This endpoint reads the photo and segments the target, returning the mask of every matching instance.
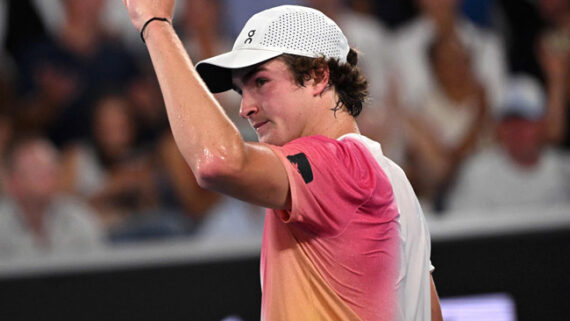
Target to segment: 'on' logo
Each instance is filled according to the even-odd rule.
[[[248,44],[252,42],[253,39],[252,38],[255,34],[255,29],[248,31],[248,37],[244,42],[244,44]]]

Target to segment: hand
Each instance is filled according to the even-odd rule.
[[[154,17],[162,17],[171,19],[174,11],[175,0],[123,0],[123,3],[127,9],[129,15],[133,24],[137,30],[141,30],[145,22]]]

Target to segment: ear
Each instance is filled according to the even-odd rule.
[[[330,72],[329,68],[327,64],[323,64],[322,66],[316,69],[311,71],[311,78],[312,82],[311,85],[312,91],[314,96],[322,95],[329,86]]]

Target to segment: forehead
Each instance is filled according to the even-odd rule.
[[[287,72],[288,70],[287,66],[281,59],[275,58],[268,61],[263,62],[255,65],[243,68],[232,70],[232,80],[234,84],[239,84],[244,83],[252,76],[259,72],[264,71],[270,72],[273,75],[278,75],[279,72]]]

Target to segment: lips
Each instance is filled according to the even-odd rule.
[[[253,124],[253,128],[256,130],[257,130],[264,125],[270,121],[264,121],[262,122],[257,122]]]

